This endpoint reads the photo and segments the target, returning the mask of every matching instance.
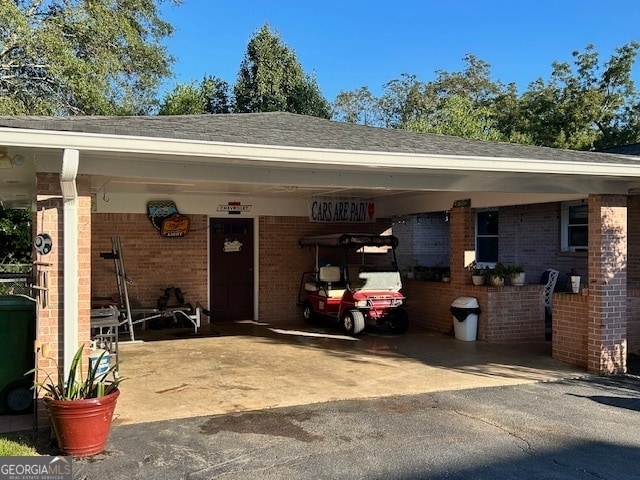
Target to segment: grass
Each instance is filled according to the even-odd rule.
[[[4,434],[0,436],[0,456],[34,456],[38,455],[33,440],[32,436],[24,434]]]
[[[0,435],[0,456],[27,456],[50,455],[58,455],[57,449],[51,440],[50,433],[46,430],[41,430],[35,436],[31,431],[4,433]]]

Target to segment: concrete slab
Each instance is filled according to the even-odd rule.
[[[366,332],[358,338],[341,335],[339,330],[330,326],[297,324],[286,327],[250,322],[241,322],[211,326],[220,334],[204,329],[202,336],[192,336],[188,330],[171,329],[139,332],[136,337],[145,339],[144,343],[120,343],[121,374],[128,379],[122,384],[114,425],[121,425],[333,401],[529,383],[584,376],[587,372],[551,359],[551,343],[506,345],[461,341],[445,335],[415,328],[408,335],[396,336],[381,332]]]

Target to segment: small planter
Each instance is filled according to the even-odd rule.
[[[480,285],[484,285],[485,281],[485,277],[482,275],[472,275],[472,279],[473,285],[480,286]]]
[[[570,276],[572,292],[575,293],[579,293],[580,291],[580,283],[581,277],[579,276]]]
[[[95,455],[104,451],[108,437],[117,400],[120,392],[116,390],[111,393],[102,397],[76,400],[56,400],[50,397],[45,397],[43,401],[48,412],[60,451],[64,454],[79,457]]]
[[[498,276],[492,276],[491,279],[491,284],[494,286],[500,287],[504,285],[504,277]]]
[[[511,274],[510,279],[511,285],[516,286],[522,286],[525,284],[526,274],[523,272],[519,273]]]

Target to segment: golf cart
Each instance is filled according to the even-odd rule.
[[[392,332],[400,334],[407,332],[409,324],[408,315],[403,307],[405,298],[401,292],[402,284],[396,261],[395,250],[398,244],[397,238],[390,235],[385,236],[368,234],[338,234],[308,237],[299,240],[299,246],[315,248],[315,271],[304,272],[301,279],[298,297],[298,305],[302,307],[304,320],[311,321],[317,317],[326,317],[340,323],[349,335],[357,335],[368,325],[387,325]],[[366,249],[372,247],[386,251],[391,250],[393,260],[391,265],[368,265],[364,263]],[[320,260],[319,252],[321,248],[342,249],[346,260],[340,265],[329,264],[324,260]],[[357,264],[351,264],[346,262],[357,257],[356,253],[362,253],[362,261]]]

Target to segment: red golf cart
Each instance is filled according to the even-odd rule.
[[[409,324],[408,316],[404,308],[405,298],[401,292],[402,284],[396,261],[395,250],[398,244],[397,238],[390,235],[350,234],[339,234],[301,238],[298,243],[302,247],[310,247],[315,249],[315,271],[304,272],[301,279],[297,303],[303,308],[303,319],[310,321],[319,316],[329,318],[340,323],[348,334],[357,335],[368,325],[387,325],[392,332],[400,334],[407,332]],[[365,265],[366,249],[372,247],[392,254],[391,265]],[[343,249],[345,259],[339,265],[329,264],[320,259],[320,248]],[[358,263],[346,263],[358,257],[356,253],[362,253],[362,261]]]

